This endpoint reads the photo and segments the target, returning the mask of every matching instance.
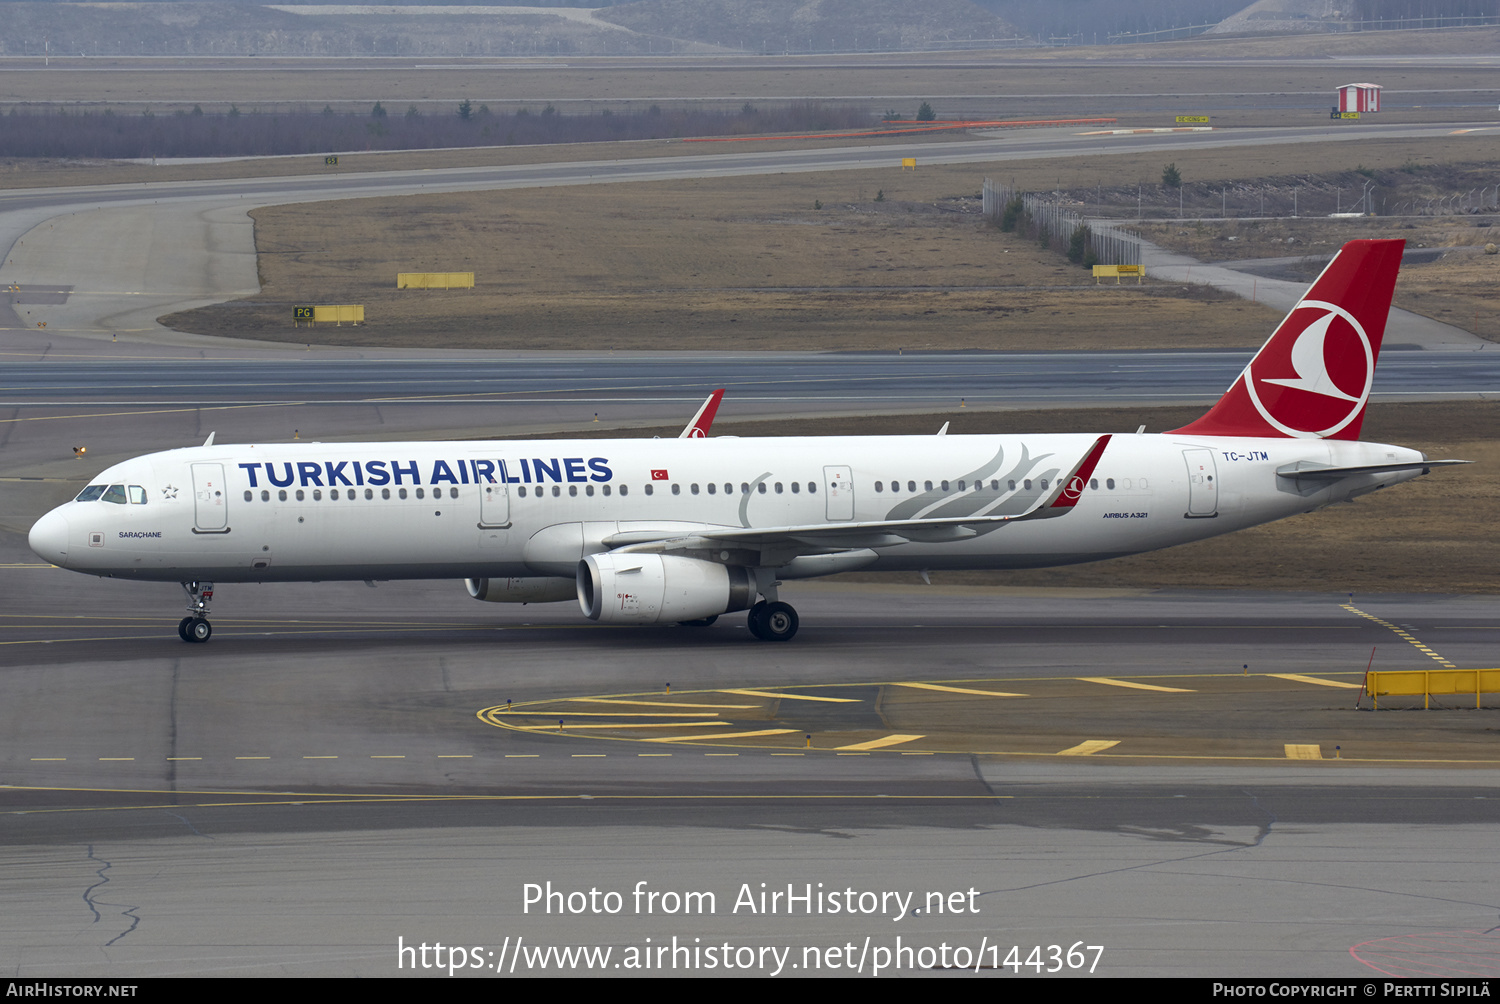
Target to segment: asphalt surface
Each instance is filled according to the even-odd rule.
[[[513,608],[471,602],[458,582],[227,587],[215,597],[213,642],[186,647],[171,632],[182,601],[173,586],[92,579],[44,566],[12,535],[3,538],[0,696],[7,903],[2,964],[16,975],[435,975],[397,952],[398,943],[480,946],[475,976],[506,970],[517,946],[580,945],[620,953],[664,942],[790,948],[799,967],[853,942],[868,974],[881,948],[991,945],[1018,946],[1101,945],[1100,975],[1371,975],[1348,949],[1373,939],[1493,927],[1498,753],[1493,710],[1467,711],[1459,698],[1423,713],[1410,698],[1374,713],[1353,689],[1374,649],[1376,668],[1429,668],[1433,660],[1385,626],[1346,609],[1350,596],[982,590],[802,584],[783,593],[802,612],[803,631],[785,647],[755,643],[734,614],[708,629],[605,629],[586,622],[571,603]],[[1493,664],[1496,599],[1356,595],[1354,607],[1401,628],[1457,665]],[[843,890],[974,895],[974,913],[768,914],[733,908],[746,884],[757,897],[762,884]],[[624,913],[546,913],[526,903],[528,883],[623,895]],[[635,912],[630,899],[639,882],[649,891],[715,893],[714,913]],[[664,713],[703,715],[707,705],[728,724],[692,729]],[[619,727],[621,709],[670,728]],[[851,748],[921,731],[923,739]],[[539,971],[523,952],[515,974]]]

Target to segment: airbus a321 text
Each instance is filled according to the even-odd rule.
[[[1404,244],[1396,239],[1347,243],[1210,412],[1185,427],[1159,434],[785,438],[708,438],[717,393],[678,439],[509,442],[214,444],[151,454],[109,467],[76,497],[37,520],[28,537],[35,553],[63,568],[110,578],[181,581],[190,602],[178,632],[185,641],[207,641],[213,583],[461,578],[474,599],[496,602],[577,601],[587,618],[607,624],[708,624],[724,613],[748,610],[749,629],[760,640],[787,641],[798,631],[798,613],[777,596],[781,582],[852,570],[1007,569],[1093,561],[1181,544],[1290,516],[1414,478],[1441,464],[1412,449],[1358,442]]]

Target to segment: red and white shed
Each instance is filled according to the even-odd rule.
[[[1380,96],[1381,86],[1373,83],[1352,83],[1339,86],[1337,90],[1337,107],[1340,112],[1378,112],[1380,108]]]

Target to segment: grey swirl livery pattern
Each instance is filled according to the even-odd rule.
[[[1022,444],[1020,457],[1013,467],[1001,474],[1005,452],[1002,446],[988,462],[956,479],[973,486],[961,492],[934,489],[908,498],[891,507],[883,518],[892,521],[948,517],[1017,515],[1026,511],[1035,501],[1039,491],[1009,490],[1003,487],[998,494],[983,487],[984,480],[997,476],[1003,483],[1011,480],[1022,481],[1028,476],[1049,480],[1059,475],[1061,468],[1054,466],[1039,471],[1038,466],[1055,455],[1048,452],[1032,458],[1027,446]]]

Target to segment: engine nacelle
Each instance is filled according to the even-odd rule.
[[[537,603],[566,601],[576,596],[576,585],[567,578],[543,577],[465,579],[465,584],[471,597],[482,601],[512,603]]]
[[[577,567],[577,597],[586,617],[603,623],[646,624],[692,621],[751,607],[757,593],[748,570],[685,557],[645,553],[604,553],[586,556]]]

